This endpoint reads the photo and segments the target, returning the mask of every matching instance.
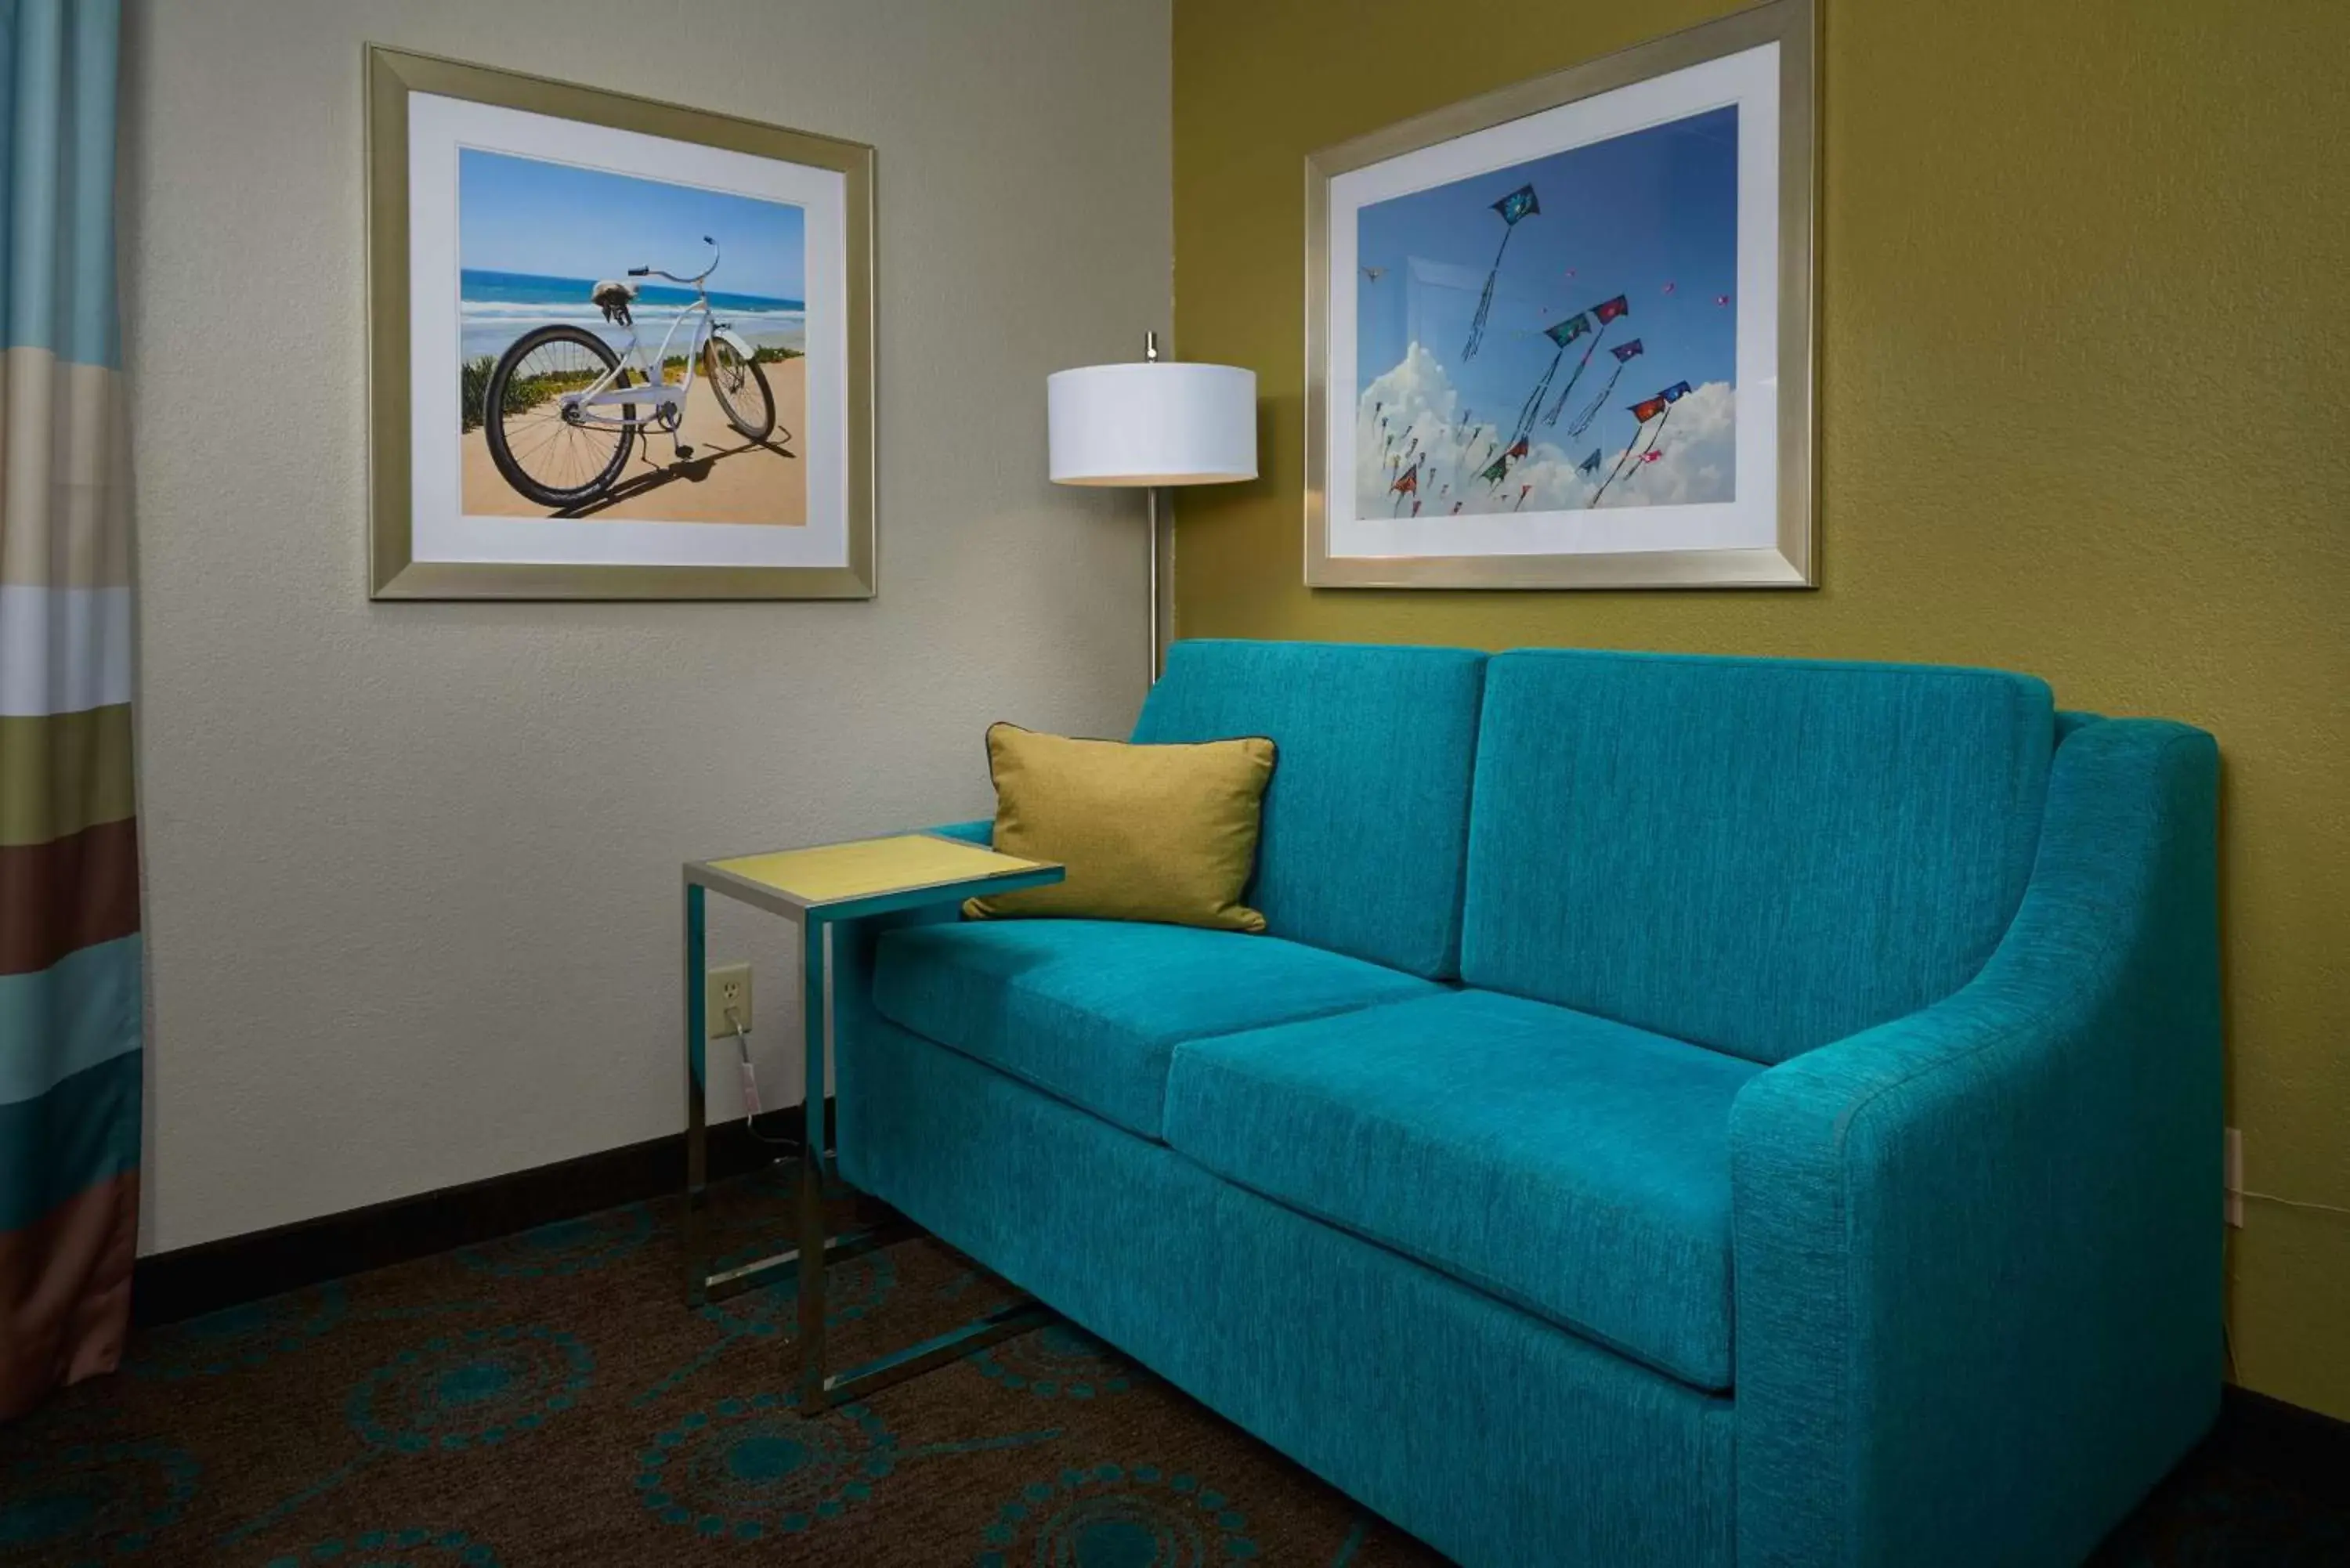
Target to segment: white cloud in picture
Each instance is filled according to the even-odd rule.
[[[1513,434],[1518,409],[1468,409],[1435,356],[1414,341],[1398,364],[1367,384],[1358,402],[1355,432],[1357,513],[1363,517],[1409,516],[1416,499],[1420,518],[1582,510],[1601,507],[1700,504],[1733,500],[1735,472],[1735,396],[1728,382],[1711,380],[1680,398],[1662,417],[1636,428],[1627,408],[1654,389],[1613,398],[1587,436],[1564,446],[1537,421],[1523,457],[1511,462],[1498,483],[1482,476]],[[1408,474],[1410,489],[1397,489]],[[1600,461],[1586,471],[1594,452]]]

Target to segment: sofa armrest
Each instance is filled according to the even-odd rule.
[[[2101,721],[2068,733],[2054,760],[2037,862],[2012,927],[1979,977],[1943,1002],[1776,1065],[1750,1082],[1732,1108],[1739,1563],[2076,1563],[2206,1428],[2217,1411],[2221,1362],[2221,1069],[2215,878],[2216,747],[2203,732],[2160,721]]]

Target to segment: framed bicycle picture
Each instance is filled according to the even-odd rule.
[[[1305,582],[1332,587],[1517,588],[1806,587],[1814,585],[1814,0],[1773,0],[1712,23],[1440,110],[1312,155],[1307,166]]]
[[[384,598],[868,598],[875,592],[872,151],[869,146],[542,78],[371,46],[367,52],[372,597]]]

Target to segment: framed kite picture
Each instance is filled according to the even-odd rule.
[[[872,147],[446,59],[370,47],[366,57],[369,110],[372,596],[377,598],[861,598],[874,596]]]
[[[1814,583],[1814,0],[1774,0],[1713,23],[1438,111],[1315,154],[1308,160],[1305,582],[1331,587],[1542,588],[1813,587]]]

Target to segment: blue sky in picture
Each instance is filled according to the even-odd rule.
[[[723,260],[709,284],[712,291],[798,303],[805,298],[805,211],[798,205],[468,148],[459,150],[459,234],[461,267],[469,272],[497,272],[567,279],[618,278],[630,266],[648,265],[689,276],[707,264],[710,254],[701,236],[710,234],[723,246]]]
[[[1553,322],[1621,293],[1630,302],[1630,316],[1611,325],[1594,368],[1612,347],[1638,337],[1645,353],[1626,369],[1627,403],[1675,381],[1732,380],[1735,306],[1715,303],[1735,287],[1737,109],[1731,106],[1376,204],[1358,213],[1358,265],[1384,275],[1357,277],[1357,390],[1401,360],[1414,327],[1470,406],[1507,415],[1539,379],[1555,348],[1542,331]],[[1518,222],[1503,255],[1484,342],[1473,361],[1461,359],[1481,287],[1506,227],[1492,204],[1527,183],[1534,186],[1541,211]],[[1585,345],[1578,342],[1567,356],[1569,369]]]

